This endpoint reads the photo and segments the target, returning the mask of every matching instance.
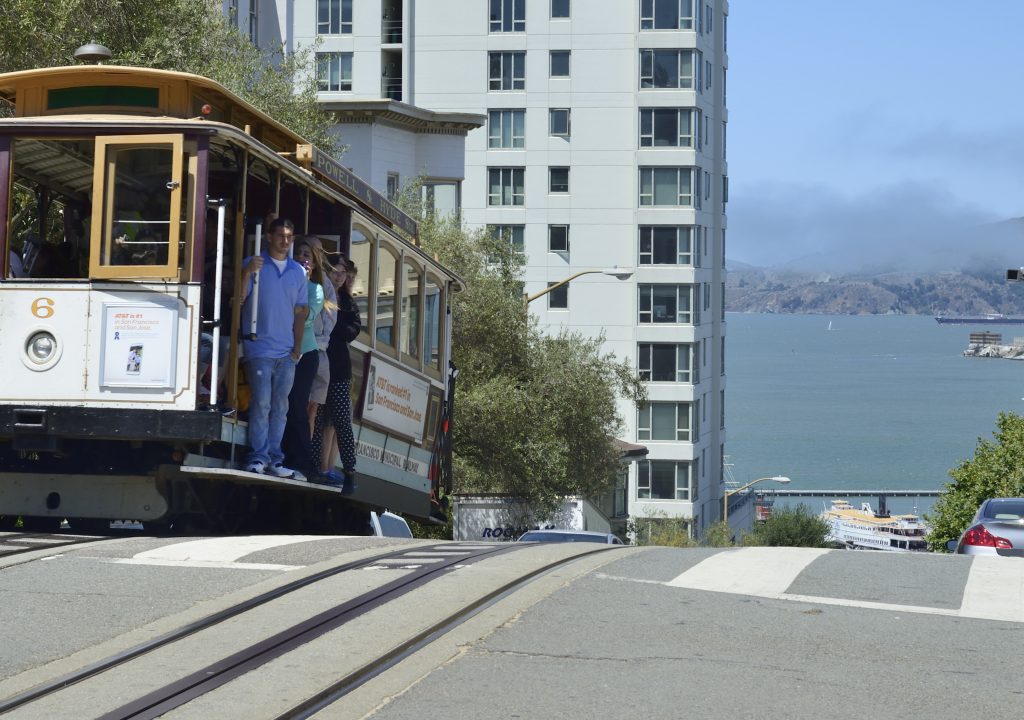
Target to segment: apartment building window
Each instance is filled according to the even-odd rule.
[[[639,171],[640,177],[640,206],[672,206],[693,207],[695,197],[699,198],[699,169],[683,167],[641,167]],[[695,184],[698,186],[695,193]]]
[[[640,50],[640,88],[694,89],[700,87],[699,72],[701,59],[695,50],[651,49]]]
[[[389,201],[396,202],[398,198],[400,188],[399,179],[399,174],[394,172],[388,172],[387,177],[387,197]]]
[[[525,244],[524,239],[525,229],[525,225],[489,225],[488,228],[492,238],[503,240],[511,245],[514,251],[521,254],[525,252]]]
[[[488,192],[488,206],[524,206],[524,168],[488,168],[489,187]]]
[[[637,463],[637,499],[654,500],[674,500],[691,501],[696,500],[696,492],[691,493],[691,477],[696,477],[695,473],[691,474],[692,466],[697,463],[651,460],[644,460]]]
[[[638,440],[657,441],[678,441],[689,442],[691,438],[691,415],[693,411],[691,403],[681,402],[650,402],[638,409],[637,436]]]
[[[249,7],[249,40],[255,45],[259,45],[259,36],[258,32],[259,22],[259,0],[250,0]]]
[[[461,206],[460,195],[460,184],[456,181],[425,181],[421,188],[421,202],[424,214],[431,214],[448,215],[458,212]]]
[[[692,344],[664,343],[638,343],[638,373],[641,380],[648,382],[697,383],[697,374],[693,360],[694,351]]]
[[[693,239],[694,233],[693,227],[687,226],[639,226],[639,265],[670,265],[699,266],[699,262],[694,262],[696,258]]]
[[[352,34],[352,20],[353,0],[317,0],[317,31],[319,35]]]
[[[569,77],[570,73],[570,51],[564,50],[552,50],[550,53],[550,77],[554,78],[565,77]]]
[[[640,25],[641,29],[693,30],[695,17],[695,4],[693,0],[641,0],[641,12]]]
[[[525,52],[489,52],[489,90],[509,91],[525,89]]]
[[[548,301],[548,309],[568,309],[568,299],[569,283],[565,283],[547,293]],[[558,283],[548,283],[549,289]]]
[[[571,114],[569,109],[549,109],[549,135],[556,137],[570,137],[570,122]]]
[[[704,84],[705,89],[710,89],[712,82],[712,69],[710,60],[705,60],[705,71],[704,75],[705,85]]]
[[[228,0],[228,21],[232,28],[238,28],[239,6],[239,0]]]
[[[570,17],[570,0],[551,0],[551,12],[550,14],[552,19],[561,19]]]
[[[569,167],[551,167],[549,170],[549,193],[569,193]]]
[[[639,310],[638,323],[643,324],[691,324],[698,324],[699,312],[694,296],[695,286],[691,285],[659,284],[639,284],[638,288],[639,296]]]
[[[352,53],[316,53],[318,72],[318,90],[321,92],[352,91]]]
[[[688,148],[693,147],[699,136],[696,129],[700,127],[700,114],[698,110],[687,108],[640,108],[640,147],[673,147]]]
[[[525,32],[525,0],[490,0],[490,32]]]
[[[569,225],[548,225],[548,251],[554,253],[569,253]]]
[[[705,28],[704,26],[705,33],[710,34],[713,32],[713,10],[711,5],[705,5]]]
[[[488,148],[493,149],[520,149],[524,148],[525,126],[525,110],[493,110],[488,113]]]

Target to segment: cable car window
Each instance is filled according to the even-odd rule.
[[[424,359],[428,367],[440,372],[441,354],[441,315],[443,303],[443,296],[440,282],[433,275],[428,275],[426,280],[424,322],[425,326],[424,353]]]
[[[394,329],[395,297],[397,286],[397,270],[398,258],[387,246],[381,245],[378,252],[377,273],[376,279],[377,285],[377,297],[374,324],[377,342],[395,347]]]
[[[151,136],[147,138],[96,138],[96,174],[92,218],[91,275],[103,277],[155,276],[160,277],[176,276],[181,217],[183,151],[181,136]]]
[[[420,273],[416,267],[407,262],[404,266],[404,274],[405,280],[403,286],[401,320],[401,352],[418,360],[419,356],[420,295],[421,279]]]
[[[88,229],[94,169],[94,142],[90,139],[60,139],[44,137],[25,137],[12,140],[13,179],[8,209],[9,226],[8,230],[9,246],[20,262],[12,267],[12,276],[24,278],[82,278],[88,275]]]
[[[371,254],[371,244],[366,235],[354,227],[352,231],[350,250],[350,258],[356,265],[358,273],[352,285],[351,294],[357,305],[364,327],[369,326],[369,299],[368,290],[372,277]]]

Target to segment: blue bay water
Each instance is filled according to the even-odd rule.
[[[852,502],[857,489],[939,489],[949,480],[948,471],[972,457],[979,438],[991,439],[999,411],[1024,412],[1024,361],[963,357],[970,331],[1002,332],[1005,343],[1024,333],[1024,325],[984,326],[940,325],[928,316],[838,316],[728,313],[727,318],[726,456],[733,476],[739,483],[776,473],[792,478],[788,489],[849,489]],[[908,512],[915,501],[890,500],[890,509]],[[821,499],[803,501],[815,510],[821,507]],[[931,500],[917,501],[918,510],[927,511]]]

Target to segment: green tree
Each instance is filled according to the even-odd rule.
[[[949,472],[953,482],[945,484],[945,490],[926,517],[932,528],[928,536],[929,547],[933,550],[946,550],[946,541],[957,539],[970,522],[982,501],[994,497],[1018,497],[1024,494],[1024,417],[1013,413],[999,413],[993,441],[979,439],[973,458],[965,461]]]
[[[114,55],[111,64],[142,66],[200,74],[216,81],[325,150],[336,154],[342,149],[329,131],[333,120],[316,102],[316,77],[312,50],[306,47],[289,54],[261,51],[225,19],[219,0],[8,0],[0,5],[0,72],[73,64],[73,50],[91,40],[108,46]]]
[[[743,544],[751,546],[829,547],[828,539],[829,527],[828,523],[817,515],[813,514],[805,505],[801,504],[794,507],[776,508],[767,522],[756,524],[752,532],[743,536]]]
[[[422,247],[463,278],[467,289],[453,297],[453,360],[459,369],[454,416],[454,480],[456,492],[500,492],[526,501],[540,517],[556,508],[560,497],[578,495],[592,498],[609,491],[621,470],[621,456],[610,440],[622,432],[623,424],[617,408],[620,397],[636,403],[645,399],[643,385],[628,364],[602,352],[603,338],[587,338],[577,333],[544,334],[527,311],[522,295],[522,258],[506,239],[493,237],[483,229],[467,230],[457,216],[425,216],[420,224]],[[421,216],[418,182],[403,190],[402,206],[415,216]]]

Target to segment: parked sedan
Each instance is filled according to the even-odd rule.
[[[590,531],[564,530],[551,529],[553,530],[533,530],[525,532],[519,537],[518,542],[587,542],[623,545],[621,540],[613,534]]]
[[[983,502],[970,524],[958,541],[948,541],[948,549],[958,554],[975,555],[988,555],[1008,557],[1024,557],[1024,498],[992,498]]]

